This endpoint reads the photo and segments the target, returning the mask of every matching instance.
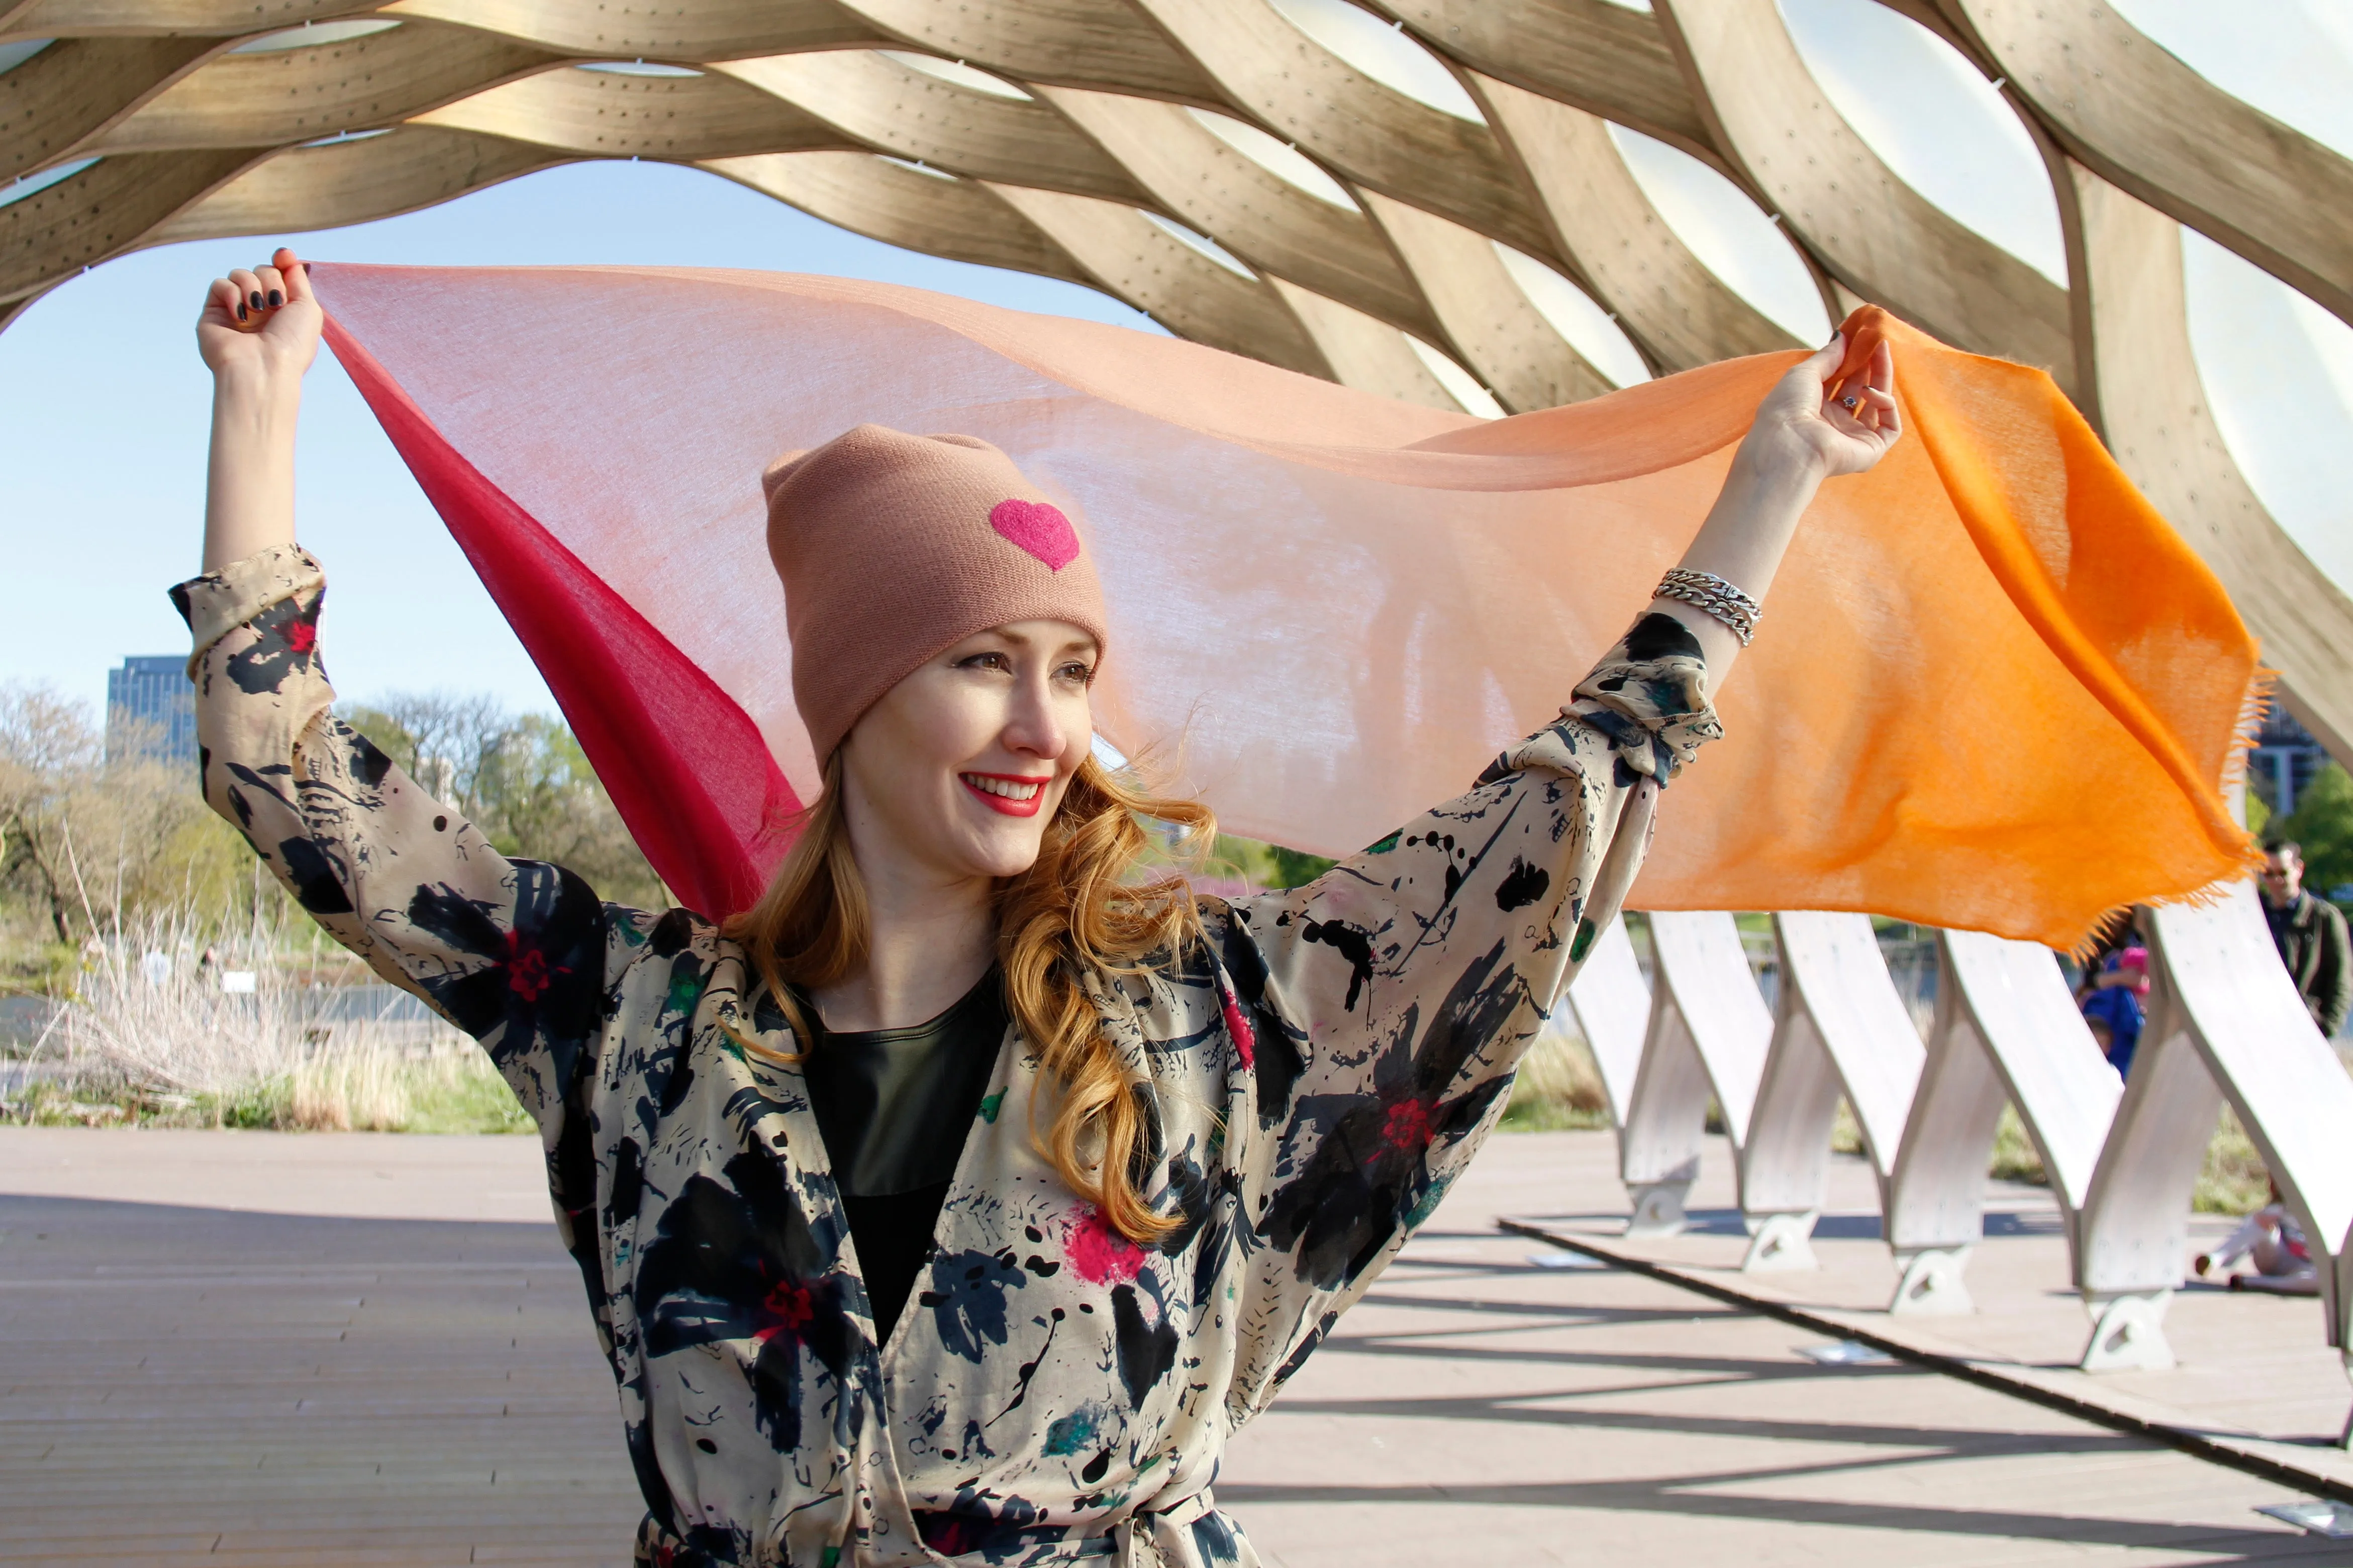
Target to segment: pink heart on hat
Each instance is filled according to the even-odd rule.
[[[1052,504],[1014,498],[998,502],[989,513],[989,522],[1000,535],[1057,573],[1080,554],[1080,542],[1067,516]]]

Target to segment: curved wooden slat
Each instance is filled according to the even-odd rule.
[[[331,227],[384,218],[429,206],[524,174],[570,161],[537,147],[442,129],[412,127],[376,137],[287,152],[256,164],[152,231],[142,243],[151,245],[306,228]]]
[[[2071,194],[2085,275],[2077,289],[2086,304],[2106,441],[2120,465],[2213,569],[2275,668],[2296,711],[2338,756],[2353,753],[2353,601],[2317,569],[2268,513],[2232,458],[2204,396],[2188,333],[2180,243],[2176,222],[2078,164],[2071,164]]]
[[[557,62],[547,52],[491,37],[423,23],[312,47],[218,56],[180,79],[84,149],[109,153],[231,146],[273,146],[391,124]]]
[[[1896,176],[1844,119],[1814,81],[1771,0],[1675,0],[1659,10],[1667,36],[1694,79],[1705,85],[1701,109],[1721,144],[1822,265],[1854,291],[1957,346],[2039,366],[2066,388],[2076,379],[2066,291],[1945,213]]]
[[[1368,191],[1365,202],[1397,247],[1446,329],[1446,338],[1466,365],[1510,412],[1519,412],[1574,402],[1611,391],[1613,385],[1558,335],[1514,281],[1490,240],[1446,219]]]
[[[415,117],[414,123],[499,137],[586,156],[693,160],[845,144],[848,140],[811,114],[721,74],[670,79],[578,69],[567,65],[530,76]]]
[[[1333,379],[1332,368],[1276,290],[1264,279],[1241,277],[1157,226],[1140,210],[1095,198],[1011,186],[993,186],[998,195],[1060,245],[1100,286],[1184,336],[1326,379]]]
[[[1672,372],[1725,358],[1799,346],[1795,338],[1715,276],[1656,211],[1619,153],[1601,118],[1492,79],[1473,76],[1472,85],[1527,173],[1558,235],[1557,247],[1590,292],[1658,365]]]
[[[2101,0],[2072,0],[2063,6],[2028,0],[1945,0],[1947,13],[1966,27],[2071,153],[2107,181],[2230,247],[2353,323],[2353,163],[2221,90],[2143,35]]]
[[[1449,394],[1396,328],[1351,307],[1276,277],[1269,281],[1308,334],[1330,369],[1330,377],[1343,384],[1419,405],[1460,413],[1461,405]]]
[[[1217,86],[1160,32],[1121,0],[994,0],[986,5],[941,5],[931,0],[846,0],[842,7],[923,51],[1034,82],[1076,86],[1100,86],[1205,103],[1219,100]]]
[[[891,244],[979,265],[1007,268],[1092,286],[1095,279],[1064,250],[982,182],[916,171],[864,152],[811,151],[708,161],[702,166],[847,229]]]
[[[874,52],[855,50],[773,57],[725,64],[721,72],[786,100],[875,150],[979,178],[1135,203],[1150,198],[1119,164],[1053,110],[1040,102],[1003,98],[951,84]]]
[[[1280,139],[1295,143],[1356,184],[1442,215],[1532,254],[1551,254],[1551,237],[1491,129],[1437,110],[1366,76],[1302,33],[1261,0],[1137,0],[1220,85],[1233,102]]]
[[[582,4],[575,0],[396,0],[380,7],[382,16],[437,20],[495,34],[557,53],[592,60],[649,59],[670,62],[704,62],[797,50],[887,45],[891,40],[830,0],[698,0],[652,5]]]
[[[0,208],[0,303],[37,292],[86,268],[142,245],[150,232],[251,163],[255,155],[247,150],[215,150],[177,153],[141,154],[104,159],[69,178]]]
[[[5,331],[6,328],[46,296],[50,290],[62,284],[52,284],[14,300],[0,303],[0,331]]]
[[[1160,205],[1251,263],[1432,339],[1443,331],[1413,282],[1368,216],[1307,195],[1234,149],[1177,106],[1148,99],[1049,87],[1041,94],[1126,167]]]
[[[1527,0],[1511,6],[1486,0],[1370,0],[1378,9],[1404,22],[1425,44],[1472,70],[1620,122],[1719,164],[1723,162],[1655,16],[1605,0]]]
[[[216,48],[217,40],[188,37],[110,38],[69,37],[58,40],[0,78],[0,181],[9,180],[76,156]]]
[[[133,37],[186,36],[212,37],[264,33],[373,11],[375,0],[35,0],[0,19],[0,42],[25,37]]]

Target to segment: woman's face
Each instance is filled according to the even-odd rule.
[[[860,717],[843,745],[843,777],[852,847],[867,877],[900,875],[951,881],[1016,875],[1035,863],[1044,829],[1056,814],[1071,776],[1089,753],[1092,737],[1089,689],[1100,652],[1092,636],[1071,622],[1041,619],[1010,623],[965,638],[904,678]]]

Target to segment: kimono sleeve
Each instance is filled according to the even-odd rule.
[[[208,805],[233,825],[303,910],[384,979],[410,992],[480,1042],[552,1142],[568,1092],[600,1037],[609,950],[617,965],[641,942],[644,917],[606,908],[581,878],[555,865],[503,858],[472,824],[422,788],[364,736],[336,716],[318,641],[324,574],[305,551],[277,546],[175,587],[171,596],[192,629],[202,791]]]
[[[1228,1409],[1237,1424],[1261,1406],[1438,1203],[1498,1117],[1518,1060],[1599,930],[1614,916],[1644,852],[1657,789],[1720,730],[1709,703],[1700,646],[1678,620],[1646,615],[1577,687],[1557,721],[1496,759],[1470,792],[1427,813],[1305,887],[1236,901],[1224,941],[1228,1026],[1249,1068],[1255,1121],[1239,1160],[1242,1201],[1255,1233],[1240,1321],[1246,1347]]]

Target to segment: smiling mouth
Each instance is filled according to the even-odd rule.
[[[1047,779],[967,772],[959,773],[960,782],[987,805],[1002,815],[1021,817],[1033,816],[1042,806]]]

